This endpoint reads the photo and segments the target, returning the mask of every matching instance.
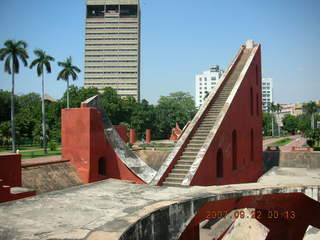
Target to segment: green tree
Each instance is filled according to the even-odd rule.
[[[112,124],[117,125],[122,122],[128,122],[130,118],[130,116],[125,116],[123,113],[123,106],[121,97],[117,94],[116,90],[110,87],[107,87],[103,89],[103,91],[100,96],[101,102],[101,104],[112,123]]]
[[[37,74],[40,78],[41,75],[42,83],[42,131],[42,135],[43,143],[44,153],[47,154],[47,146],[46,127],[46,117],[45,110],[44,91],[44,66],[47,72],[47,73],[51,73],[51,68],[50,61],[54,61],[54,58],[51,56],[46,54],[43,50],[38,49],[33,51],[37,58],[33,60],[30,66],[30,69],[37,65]]]
[[[283,129],[290,133],[290,134],[294,135],[298,129],[299,121],[299,119],[295,116],[287,114],[288,115],[285,115],[282,121],[283,123]]]
[[[39,94],[35,93],[28,93],[30,94],[25,94],[17,97],[17,102],[16,125],[18,130],[17,141],[18,144],[27,140],[31,142],[31,140],[33,137],[32,133],[34,128],[38,126],[38,125],[41,126],[41,119],[40,121],[39,117],[41,114],[41,98]]]
[[[318,111],[319,107],[314,101],[310,101],[309,103],[303,104],[303,109],[307,112],[305,113],[310,114],[311,118],[311,129],[314,130],[315,126],[315,115]]]
[[[59,72],[57,79],[57,80],[61,79],[66,81],[67,83],[67,108],[69,108],[69,77],[71,76],[74,81],[78,78],[77,73],[81,72],[81,71],[77,66],[73,66],[72,64],[72,60],[71,56],[67,58],[65,62],[58,62],[58,65],[64,68]]]
[[[11,102],[11,122],[12,128],[11,126],[12,142],[12,151],[16,153],[16,149],[15,122],[14,99],[15,77],[15,73],[18,74],[19,72],[19,60],[26,66],[28,65],[27,62],[28,55],[26,50],[27,46],[26,42],[22,41],[7,40],[4,44],[5,47],[0,49],[0,59],[2,62],[5,58],[4,71],[7,72],[12,75],[12,79]]]
[[[11,120],[10,119],[10,103],[11,95],[9,91],[6,91],[0,90],[0,122],[7,121]]]
[[[174,127],[176,123],[183,127],[188,121],[192,120],[197,110],[196,110],[193,97],[189,93],[181,92],[176,92],[171,94],[168,96],[161,96],[159,100],[156,108],[157,120],[157,134],[162,138],[168,138],[171,132],[172,127]]]
[[[62,98],[62,101],[65,102],[67,101],[67,93],[69,93],[70,100],[69,103],[71,108],[76,108],[80,107],[81,102],[82,102],[91,97],[97,95],[99,95],[99,93],[98,89],[93,87],[88,88],[73,86],[75,85],[70,85],[69,88],[69,90],[65,92]]]
[[[149,104],[147,100],[143,99],[141,102],[137,103],[133,106],[133,109],[132,114],[130,120],[130,127],[135,129],[137,134],[138,139],[139,138],[143,138],[145,133],[146,128],[147,129],[151,129],[152,134],[154,138],[157,138],[156,125],[156,119],[155,110],[154,106]]]

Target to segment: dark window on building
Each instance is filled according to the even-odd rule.
[[[106,159],[103,157],[101,157],[98,162],[98,174],[101,176],[106,176]]]
[[[218,148],[216,163],[216,174],[218,178],[222,178],[223,176],[223,152],[221,148],[219,150]]]
[[[136,18],[137,16],[137,5],[120,5],[120,18]]]
[[[254,161],[254,134],[253,129],[251,129],[250,138],[250,157],[251,161]]]
[[[260,98],[259,100],[259,95],[257,92],[256,97],[256,115],[259,116],[260,115],[259,113],[260,111],[259,110]]]
[[[232,135],[232,166],[233,170],[237,169],[238,165],[237,167],[237,152],[238,154],[237,147],[237,134],[236,130],[233,130]]]
[[[119,11],[119,6],[117,5],[106,5],[106,13],[118,13]]]
[[[104,5],[88,5],[87,8],[87,18],[103,18],[104,16]]]
[[[250,110],[252,116],[253,114],[253,90],[251,86],[250,88]]]

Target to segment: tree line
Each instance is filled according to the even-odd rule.
[[[268,108],[268,111],[263,114],[263,119],[264,135],[267,136],[293,135],[298,134],[302,134],[308,138],[308,144],[311,146],[316,145],[320,145],[320,127],[316,125],[320,120],[320,115],[319,113],[320,109],[320,105],[317,105],[315,101],[311,101],[302,105],[303,113],[299,115],[295,116],[290,114],[285,115],[282,119],[282,128],[276,120],[276,116],[279,118],[282,108],[280,104],[271,103]]]
[[[29,58],[27,51],[27,43],[24,41],[20,41],[8,40],[4,42],[4,47],[0,49],[0,61],[4,61],[4,71],[11,75],[12,79],[11,99],[10,104],[10,110],[11,126],[10,128],[11,136],[10,140],[12,145],[12,151],[16,153],[16,129],[15,106],[15,74],[18,74],[20,69],[20,60],[26,68],[28,65],[27,59]],[[29,67],[31,69],[36,66],[37,75],[41,77],[42,89],[42,102],[41,106],[42,112],[42,141],[45,153],[47,153],[46,121],[46,113],[44,103],[44,69],[47,73],[51,73],[51,66],[50,62],[56,61],[52,56],[46,54],[46,52],[40,49],[35,49],[34,53],[36,57],[31,63]],[[62,67],[62,69],[58,75],[57,80],[61,79],[67,81],[67,107],[69,107],[69,96],[68,92],[69,88],[69,77],[76,81],[77,75],[80,71],[78,67],[72,65],[72,58],[69,56],[65,62],[58,62],[58,65]]]
[[[87,88],[71,85],[61,98],[56,101],[51,102],[45,101],[46,123],[45,130],[46,128],[45,137],[50,141],[61,141],[61,109],[68,107],[68,93],[69,95],[69,108],[80,107],[81,102],[94,95],[99,95],[102,107],[106,112],[114,125],[125,125],[129,128],[135,128],[138,139],[145,138],[145,129],[151,129],[153,139],[168,139],[171,133],[171,130],[177,122],[182,127],[193,118],[197,110],[195,106],[193,98],[189,93],[181,92],[172,93],[168,96],[161,96],[156,105],[150,104],[146,99],[139,102],[133,97],[122,98],[117,94],[115,89],[106,86],[101,93],[97,88]],[[43,139],[41,117],[41,107],[42,103],[41,96],[36,93],[30,93],[19,96],[15,95],[16,123],[16,130],[17,144],[22,145],[26,144],[43,145]],[[0,90],[0,145],[9,147],[11,143],[10,103],[11,93],[7,91]]]

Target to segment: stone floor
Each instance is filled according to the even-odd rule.
[[[0,232],[1,240],[24,239],[91,239],[118,239],[121,234],[132,224],[141,218],[163,207],[176,203],[189,200],[198,199],[204,196],[209,196],[225,198],[231,194],[237,197],[252,195],[268,194],[277,191],[291,192],[300,191],[308,186],[320,186],[319,179],[319,175],[315,174],[306,181],[293,184],[287,176],[288,184],[282,179],[280,184],[277,182],[273,183],[263,180],[259,183],[204,187],[160,187],[147,185],[131,184],[127,182],[118,180],[110,179],[103,181],[52,192],[16,201],[0,204]],[[286,174],[286,170],[280,171],[279,168],[276,172],[281,177]]]

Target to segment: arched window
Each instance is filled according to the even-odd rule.
[[[250,88],[250,110],[252,117],[253,115],[253,90],[251,86]]]
[[[254,134],[253,129],[251,129],[250,138],[250,157],[251,161],[254,161]]]
[[[216,174],[218,178],[222,178],[223,176],[223,152],[221,148],[219,149],[218,149],[216,161]]]
[[[101,157],[98,162],[98,174],[101,176],[106,176],[106,159],[103,157]]]
[[[259,85],[259,78],[258,69],[258,65],[255,66],[256,78],[256,84]]]
[[[259,104],[260,102],[259,95],[257,92],[256,97],[256,115],[259,116],[260,115],[259,112],[260,112],[259,109]]]
[[[233,130],[232,135],[232,166],[233,170],[237,169],[238,165],[237,167],[237,134],[236,130]]]

